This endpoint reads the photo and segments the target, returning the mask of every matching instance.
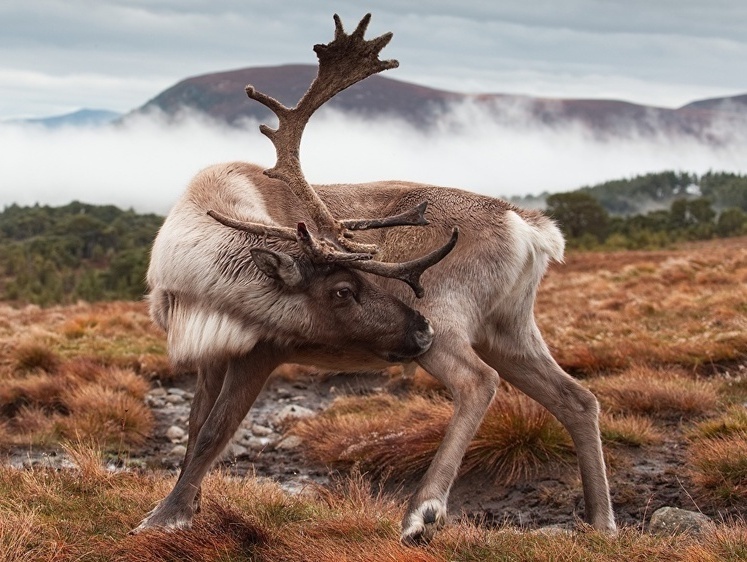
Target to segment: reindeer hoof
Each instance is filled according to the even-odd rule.
[[[403,521],[402,527],[401,542],[406,545],[411,546],[419,546],[428,544],[433,538],[438,530],[443,527],[446,521],[446,506],[442,501],[433,499],[423,502],[416,510],[406,515]]]
[[[150,529],[159,529],[167,531],[186,530],[191,528],[192,524],[193,512],[191,509],[183,510],[172,510],[171,512],[159,505],[135,528],[128,533],[130,535],[135,535]]]

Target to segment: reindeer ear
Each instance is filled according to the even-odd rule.
[[[250,250],[253,261],[260,271],[269,277],[279,281],[289,287],[296,287],[302,283],[303,277],[296,261],[292,256],[283,253],[265,249],[254,248]]]

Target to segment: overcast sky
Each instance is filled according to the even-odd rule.
[[[522,93],[552,97],[616,98],[672,108],[700,98],[747,93],[747,2],[740,0],[465,0],[376,1],[344,0],[259,1],[255,0],[1,0],[0,5],[0,118],[53,115],[87,107],[129,111],[184,77],[242,67],[297,62],[316,63],[311,45],[332,39],[332,14],[338,12],[350,29],[367,10],[373,13],[370,35],[392,30],[395,38],[383,55],[400,60],[400,68],[386,74],[391,77],[456,91]]]
[[[474,0],[290,1],[222,0],[0,0],[0,207],[10,204],[66,204],[72,199],[166,213],[195,172],[212,163],[240,158],[271,166],[275,158],[270,142],[253,128],[243,132],[193,117],[173,127],[152,119],[135,120],[123,128],[49,130],[1,123],[3,119],[57,115],[83,108],[103,108],[127,113],[185,77],[244,67],[290,63],[317,63],[311,45],[331,41],[333,34],[332,14],[338,12],[350,32],[367,10],[373,13],[368,38],[392,30],[394,38],[381,57],[398,59],[401,66],[385,76],[461,92],[519,93],[549,97],[612,98],[674,108],[698,99],[747,93],[747,0]],[[310,182],[352,182],[394,178],[456,186],[495,196],[564,191],[612,179],[671,169],[700,173],[711,170],[747,173],[747,135],[738,130],[733,144],[715,146],[679,139],[631,139],[602,143],[578,129],[544,130],[500,126],[471,107],[454,109],[458,129],[424,134],[397,122],[370,122],[334,115],[313,120],[303,139],[303,165]]]

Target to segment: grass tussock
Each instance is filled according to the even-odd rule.
[[[15,370],[23,373],[31,371],[40,370],[50,373],[54,373],[58,368],[60,364],[60,360],[57,354],[45,344],[33,342],[24,342],[17,346],[12,354]]]
[[[143,401],[151,383],[130,369],[111,368],[105,367],[91,359],[76,358],[68,361],[59,360],[53,372],[36,369],[21,375],[16,371],[6,371],[0,381],[0,446],[53,445],[61,439],[88,436],[96,438],[99,444],[119,451],[142,444],[153,429],[153,416]]]
[[[694,440],[705,438],[717,438],[737,436],[741,436],[747,439],[747,409],[742,405],[730,407],[721,415],[703,421],[697,424],[689,433],[689,437]]]
[[[618,375],[596,378],[589,385],[604,409],[613,413],[635,414],[662,419],[688,418],[702,416],[713,410],[718,402],[718,393],[714,384],[710,381],[694,379],[675,369],[664,370],[647,367],[633,367]]]
[[[70,414],[59,419],[59,430],[62,437],[71,438],[81,435],[93,438],[100,444],[109,448],[130,447],[142,444],[153,428],[153,417],[151,411],[141,400],[127,393],[96,385],[87,385],[79,388],[67,398]]]
[[[698,440],[691,445],[689,452],[690,474],[695,484],[705,491],[705,495],[719,501],[743,501],[747,494],[747,437],[743,433],[726,437],[720,437]]]
[[[662,434],[654,425],[650,419],[639,415],[616,415],[608,413],[602,413],[600,417],[600,431],[604,444],[622,445],[632,447],[640,447],[660,443],[663,438]]]
[[[311,457],[319,462],[338,467],[360,466],[363,471],[376,475],[390,473],[405,479],[418,477],[429,465],[442,439],[452,413],[452,405],[444,398],[415,395],[400,399],[384,394],[368,397],[346,397],[336,400],[328,410],[313,418],[299,422],[292,431],[303,438]],[[517,392],[501,392],[495,399],[465,454],[462,469],[465,473],[478,470],[491,474],[494,478],[509,482],[528,477],[543,468],[566,462],[570,448],[570,439],[559,424],[544,408]]]

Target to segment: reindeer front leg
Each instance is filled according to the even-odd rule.
[[[437,336],[430,350],[416,361],[425,369],[445,385],[452,393],[454,404],[454,412],[438,450],[409,504],[402,523],[402,541],[406,544],[427,543],[446,520],[448,494],[457,474],[467,447],[477,430],[493,398],[498,380],[498,374],[480,359],[466,340],[461,335],[437,329]]]
[[[272,371],[280,362],[273,350],[267,346],[259,345],[244,357],[231,359],[227,362],[227,368],[220,392],[206,419],[200,428],[195,443],[190,443],[189,451],[179,479],[171,493],[153,510],[133,532],[137,533],[152,527],[175,529],[190,528],[195,509],[195,499],[204,476],[235,433]]]

